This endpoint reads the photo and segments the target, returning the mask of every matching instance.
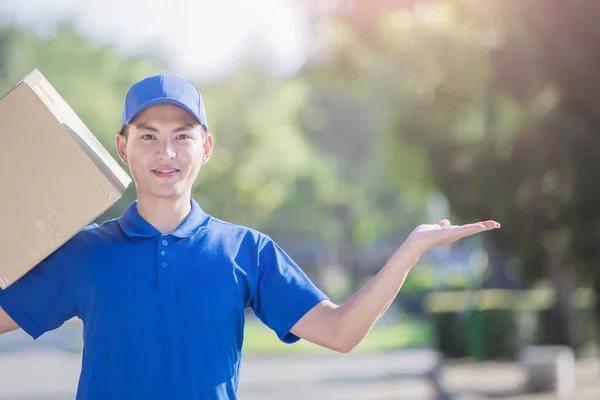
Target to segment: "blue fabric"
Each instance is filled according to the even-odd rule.
[[[14,284],[0,292],[0,306],[34,339],[76,315],[83,321],[84,352],[77,399],[236,399],[246,308],[251,307],[257,316],[285,342],[291,343],[300,339],[288,332],[304,314],[326,297],[274,241],[260,232],[209,217],[192,199],[192,210],[184,222],[171,234],[163,235],[141,217],[134,202],[119,219],[87,227]]]
[[[156,75],[144,79],[134,84],[129,90],[126,96],[123,115],[122,118],[121,129],[132,121],[137,115],[150,106],[162,104],[169,104],[181,107],[187,111],[208,129],[207,115],[201,94],[196,86],[192,83],[179,77],[168,75]]]

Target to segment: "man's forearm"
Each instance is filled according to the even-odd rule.
[[[422,254],[405,243],[398,249],[379,272],[344,303],[334,310],[334,319],[338,334],[338,340],[342,343],[342,347],[345,351],[349,351],[362,341],[377,321],[389,307],[397,295],[410,271]]]

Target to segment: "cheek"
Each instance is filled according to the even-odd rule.
[[[177,159],[180,165],[184,166],[188,169],[194,171],[200,168],[202,164],[202,159],[204,152],[203,147],[193,146],[188,146],[180,149],[177,154]]]
[[[132,148],[128,150],[128,161],[129,167],[131,171],[134,175],[138,173],[144,169],[144,167],[147,163],[148,157],[146,149]]]

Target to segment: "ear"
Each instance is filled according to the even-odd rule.
[[[209,160],[212,153],[213,145],[213,139],[211,134],[207,133],[207,137],[205,138],[203,148],[202,165],[205,165],[208,161]]]
[[[123,134],[119,133],[117,133],[116,138],[116,148],[119,156],[122,162],[127,166],[128,166],[127,148],[127,139]]]

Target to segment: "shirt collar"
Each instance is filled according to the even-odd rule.
[[[161,232],[144,219],[137,211],[138,200],[136,198],[125,211],[118,221],[121,227],[126,234],[131,237],[152,237],[161,235]],[[185,238],[192,235],[207,225],[210,217],[203,211],[195,200],[191,198],[191,211],[180,225],[170,235],[180,238]]]

